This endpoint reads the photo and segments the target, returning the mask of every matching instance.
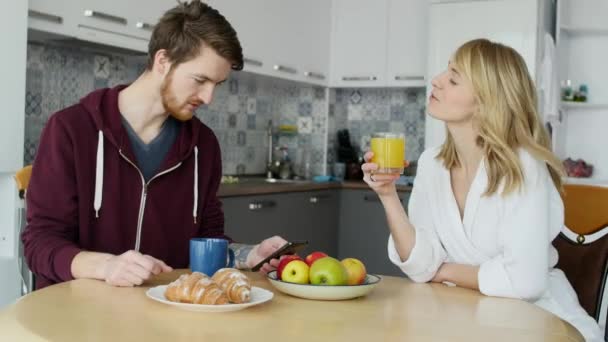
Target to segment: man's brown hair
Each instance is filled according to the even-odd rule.
[[[236,33],[228,21],[216,10],[199,0],[192,0],[188,2],[178,2],[177,6],[167,11],[160,19],[153,31],[148,47],[148,62],[147,69],[151,70],[153,65],[155,53],[161,49],[166,49],[169,60],[176,65],[186,62],[198,56],[202,44],[211,48],[218,54],[230,62],[233,70],[241,70],[243,66],[243,60],[242,49]]]

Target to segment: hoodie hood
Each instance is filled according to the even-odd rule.
[[[94,202],[93,204],[96,218],[98,218],[102,203],[105,147],[104,141],[106,140],[116,148],[120,154],[125,156],[134,167],[136,159],[133,152],[125,129],[122,124],[121,115],[118,105],[118,94],[128,86],[120,85],[113,88],[104,88],[93,92],[81,99],[80,103],[93,119],[98,133],[98,140],[96,156],[95,183]],[[198,205],[198,146],[198,137],[202,124],[196,117],[186,122],[181,122],[182,126],[174,144],[169,151],[165,160],[161,165],[160,172],[170,168],[174,168],[193,153],[195,157],[193,190],[194,194],[193,207],[193,219],[196,224]]]
[[[103,132],[103,138],[131,159],[135,159],[131,149],[126,131],[122,124],[121,115],[118,105],[118,94],[129,85],[119,85],[113,88],[105,88],[94,91],[81,99],[80,103],[92,118],[98,131]],[[199,140],[199,135],[202,124],[195,116],[192,119],[182,123],[182,127],[174,145],[168,154],[168,158],[160,168],[164,168],[168,164],[172,165],[187,158],[192,153]]]

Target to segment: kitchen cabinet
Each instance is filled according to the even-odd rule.
[[[28,0],[28,28],[44,32],[68,36],[74,36],[74,24],[76,17],[76,12],[73,8],[75,2],[68,0],[58,0],[54,1],[42,0]]]
[[[278,234],[287,240],[309,240],[309,246],[299,254],[304,255],[316,250],[323,251],[330,255],[337,255],[337,245],[338,197],[335,190],[323,191],[299,192],[266,195],[227,197],[222,198],[225,220],[225,233],[237,242],[256,244],[265,239]]]
[[[364,87],[381,86],[385,84],[387,35],[388,28],[386,22],[388,6],[388,1],[384,0],[370,2],[366,0],[334,0],[332,11],[332,35],[331,68],[332,86],[352,87]]]
[[[251,1],[229,0],[210,0],[209,4],[220,11],[232,25],[236,31],[242,46],[245,59],[245,66],[244,70],[259,74],[321,85],[326,85],[328,81],[329,57],[330,2],[323,0],[298,1],[270,0]]]
[[[388,259],[387,247],[389,232],[384,209],[377,195],[372,190],[364,190],[342,189],[340,196],[340,213],[338,235],[338,254],[339,258],[353,257],[361,260],[366,266],[368,273],[398,276],[405,276],[401,270]],[[407,208],[410,192],[399,192],[403,205]]]
[[[424,86],[426,70],[426,44],[427,38],[428,2],[424,0],[383,0],[370,2],[365,0],[334,0],[332,11],[331,87],[376,87],[399,86]]]
[[[429,5],[427,0],[390,0],[388,6],[388,23],[387,54],[387,85],[392,87],[417,86],[425,86],[426,80],[426,74],[428,43],[428,33]]]
[[[59,0],[51,2],[44,0],[29,0],[28,24],[30,29],[66,36],[74,37],[82,40],[147,53],[149,39],[154,26],[165,11],[176,5],[175,1],[165,0],[160,0],[152,2],[141,0],[117,2],[112,2],[97,0],[85,0],[81,1],[65,0]]]

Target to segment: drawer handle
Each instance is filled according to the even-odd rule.
[[[371,202],[380,202],[380,200],[378,196],[372,195],[365,195],[364,197],[364,201]],[[403,203],[403,199],[401,198],[399,198],[399,200],[402,204]]]
[[[393,78],[397,81],[423,81],[425,80],[425,76],[412,76],[402,75],[398,75]]]
[[[245,64],[253,65],[254,66],[261,67],[263,66],[263,62],[261,62],[261,61],[249,58],[244,58],[243,60]]]
[[[378,77],[374,76],[345,76],[347,77],[342,77],[342,80],[345,81],[376,81]]]
[[[263,209],[270,208],[276,206],[276,203],[273,201],[255,201],[257,202],[252,202],[248,204],[249,210],[255,211],[258,211]]]
[[[273,66],[273,69],[277,71],[293,74],[297,74],[297,70],[293,68],[277,64]]]
[[[311,72],[310,71],[306,71],[305,73],[304,71],[304,76],[315,79],[324,80],[325,78],[325,76],[323,74]]]
[[[330,195],[320,195],[316,196],[312,196],[309,198],[309,202],[312,204],[316,204],[320,202],[325,199],[330,198]]]
[[[97,11],[91,10],[85,10],[83,14],[87,17],[91,17],[107,21],[125,25],[127,24],[127,20],[124,18]]]
[[[60,16],[45,13],[33,10],[28,10],[28,16],[39,19],[58,24],[62,24],[64,19]]]
[[[137,22],[135,26],[136,26],[136,28],[149,31],[153,31],[154,27],[154,25],[149,24],[145,22]]]

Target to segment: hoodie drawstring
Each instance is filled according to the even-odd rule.
[[[94,203],[95,217],[98,218],[99,216],[99,211],[101,207],[102,201],[103,180],[104,164],[104,140],[102,131],[99,131],[98,138],[98,142],[96,164],[95,192],[94,197]]]
[[[196,225],[197,221],[197,217],[198,195],[198,148],[196,145],[194,148],[195,163],[194,161],[194,183],[193,194],[194,196],[193,213],[194,222]]]

